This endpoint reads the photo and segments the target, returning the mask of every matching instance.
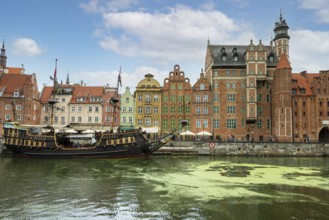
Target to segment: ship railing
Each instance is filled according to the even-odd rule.
[[[168,142],[176,135],[180,133],[187,125],[188,124],[186,120],[182,120],[181,123],[181,127],[180,127],[176,129],[170,133],[160,137],[159,138],[155,140],[150,142],[149,145],[148,149],[150,152],[154,152],[155,151],[166,144]]]

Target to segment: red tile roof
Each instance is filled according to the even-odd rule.
[[[312,87],[313,81],[314,83],[315,78],[320,76],[320,74],[314,74],[306,73],[308,74],[300,73],[293,73],[292,76],[293,84],[292,82],[293,89],[296,89],[296,94],[301,95],[313,95]],[[305,93],[301,93],[301,89],[302,90],[305,89]]]
[[[11,67],[7,67],[8,71],[8,74],[21,74],[22,72],[22,68]]]
[[[286,54],[282,54],[276,68],[279,69],[291,69],[290,63],[287,58]]]
[[[19,92],[22,94],[24,86],[25,85],[29,85],[33,83],[32,80],[32,75],[26,74],[18,74],[20,75],[12,74],[3,74],[1,78],[0,79],[0,88],[3,89],[4,89],[2,96],[13,96],[13,93],[18,91]]]

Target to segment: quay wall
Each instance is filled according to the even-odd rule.
[[[270,142],[266,143],[246,142],[222,142],[218,143],[198,142],[182,142],[176,141],[169,143],[154,153],[155,154],[185,155],[201,155],[224,156],[268,156],[291,157],[324,157],[329,156],[329,143],[288,143]]]

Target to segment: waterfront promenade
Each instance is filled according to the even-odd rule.
[[[201,155],[224,156],[265,156],[294,157],[325,157],[329,156],[329,143],[303,142],[286,143],[278,142],[204,142],[182,141],[175,141],[169,143],[153,154],[157,154],[182,155]]]

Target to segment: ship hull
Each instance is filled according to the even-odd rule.
[[[92,134],[76,134],[56,133],[52,130],[49,132],[36,133],[34,129],[24,127],[13,124],[7,124],[4,128],[5,145],[8,150],[12,151],[15,155],[29,157],[47,157],[70,158],[107,158],[130,157],[139,157],[148,155],[153,151],[150,148],[152,142],[148,139],[146,135],[138,129],[136,129],[126,132],[96,132]],[[164,143],[157,142],[158,147]]]

